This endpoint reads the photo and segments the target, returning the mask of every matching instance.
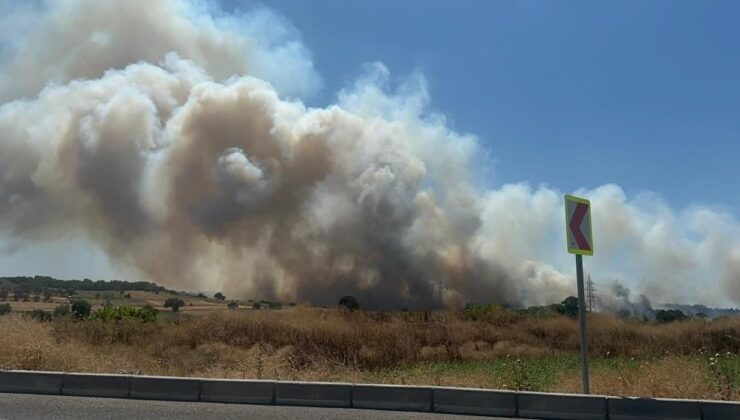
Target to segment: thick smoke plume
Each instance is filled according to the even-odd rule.
[[[172,287],[194,290],[223,290],[230,295],[332,304],[343,294],[356,295],[365,305],[383,308],[458,307],[468,301],[493,301],[513,305],[547,304],[575,293],[571,256],[564,253],[561,191],[515,183],[488,191],[473,183],[482,150],[474,136],[451,132],[442,116],[428,112],[429,98],[423,77],[413,76],[397,90],[388,89],[388,72],[382,64],[367,65],[365,76],[339,93],[336,105],[321,109],[308,108],[298,99],[318,90],[322,84],[296,31],[280,17],[264,9],[229,15],[208,4],[173,0],[147,1],[62,0],[27,6],[2,5],[0,53],[0,233],[10,242],[43,241],[62,232],[83,232],[118,265],[134,268],[145,278]],[[619,278],[648,296],[711,303],[740,302],[740,227],[730,213],[698,206],[676,213],[652,195],[643,194],[629,201],[618,186],[608,185],[576,192],[592,199],[598,255],[586,261],[595,278]]]

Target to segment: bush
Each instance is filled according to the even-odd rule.
[[[113,320],[114,321],[126,319],[131,319],[143,322],[152,322],[156,321],[158,311],[151,306],[147,306],[140,308],[128,305],[123,305],[119,306],[106,306],[94,312],[91,317],[92,320],[109,321]]]
[[[104,293],[102,296],[104,303],[105,306],[112,306],[112,303],[116,298],[115,294],[111,293]]]
[[[558,313],[565,315],[572,318],[577,318],[579,310],[578,297],[570,296],[565,299],[559,304],[554,304],[554,310]]]
[[[65,317],[69,316],[71,312],[70,305],[66,304],[61,304],[57,306],[56,306],[53,312],[53,316],[56,318],[57,317]]]
[[[8,298],[8,291],[3,289],[4,290],[0,290],[0,299],[4,301],[5,300]]]
[[[681,321],[686,319],[688,317],[681,311],[676,309],[676,310],[669,309],[667,310],[659,310],[655,311],[655,316],[656,320],[660,323],[668,323],[676,321]]]
[[[184,306],[185,302],[181,299],[177,298],[169,298],[165,301],[164,306],[166,308],[171,308],[173,312],[178,312],[180,307]]]
[[[359,304],[355,297],[351,296],[344,296],[339,300],[338,305],[341,307],[343,307],[352,311],[359,309]]]
[[[490,322],[497,325],[504,325],[512,322],[517,319],[517,314],[512,311],[495,304],[467,304],[463,311],[463,319],[474,321],[483,321]]]
[[[3,304],[0,304],[0,316],[4,315],[10,312],[11,312],[11,305],[7,303]]]
[[[238,302],[234,301],[232,301],[228,303],[227,306],[229,309],[238,309],[239,305]]]
[[[71,308],[72,313],[74,313],[75,317],[79,319],[85,319],[89,317],[91,312],[91,307],[90,303],[85,300],[77,300],[72,303]]]
[[[220,300],[225,300],[225,294],[224,296],[221,292],[217,292],[214,296],[215,299]]]
[[[462,317],[466,320],[473,321],[477,321],[482,319],[485,315],[498,309],[498,305],[492,304],[479,304],[469,303],[464,306]]]
[[[48,322],[52,321],[52,313],[43,310],[37,309],[35,309],[27,314],[27,316],[36,321],[43,322]]]
[[[552,315],[553,312],[551,306],[532,306],[527,308],[518,310],[518,313],[524,316],[528,317],[541,318],[545,318]]]

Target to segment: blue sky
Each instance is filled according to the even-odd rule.
[[[325,87],[307,102],[315,106],[332,103],[338,90],[359,75],[363,63],[377,61],[384,63],[398,80],[419,69],[429,80],[433,109],[447,116],[455,130],[475,134],[495,158],[490,186],[519,181],[548,184],[565,192],[615,182],[631,194],[646,190],[656,192],[679,208],[696,203],[721,206],[738,215],[740,201],[735,184],[740,175],[740,71],[739,26],[740,3],[728,1],[513,2],[416,0],[392,1],[319,0],[315,1],[274,0],[262,2],[291,21],[310,50]],[[224,10],[248,9],[256,4],[225,0]]]

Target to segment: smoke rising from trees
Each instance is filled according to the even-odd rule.
[[[133,268],[145,278],[167,286],[195,290],[224,290],[227,295],[333,304],[343,295],[356,295],[365,307],[400,308],[459,307],[470,301],[491,301],[518,306],[557,302],[575,290],[571,256],[565,253],[561,192],[549,187],[510,183],[490,190],[474,182],[485,151],[474,135],[451,131],[444,117],[429,111],[430,98],[423,75],[415,74],[399,87],[390,87],[388,70],[381,63],[367,64],[364,75],[339,93],[335,106],[311,109],[298,100],[322,86],[307,51],[288,22],[265,8],[227,15],[208,3],[170,0],[123,1],[64,0],[32,5],[1,4],[0,77],[0,232],[9,241],[42,241],[66,231],[83,232],[117,264]],[[700,205],[677,211],[647,192],[628,199],[620,186],[606,185],[576,193],[592,199],[597,256],[587,259],[587,269],[598,278],[634,279],[629,286],[655,300],[740,304],[740,227],[732,213]]]

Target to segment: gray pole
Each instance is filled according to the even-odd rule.
[[[582,255],[576,254],[577,285],[579,306],[580,345],[583,388],[583,394],[589,394],[589,381],[588,358],[586,331],[586,321],[583,272]]]

